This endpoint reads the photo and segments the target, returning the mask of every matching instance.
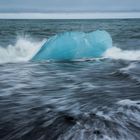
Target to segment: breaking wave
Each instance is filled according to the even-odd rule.
[[[0,50],[0,63],[18,62],[23,62],[28,61],[34,56],[43,44],[44,42],[44,40],[40,42],[35,41],[26,37],[18,37],[16,43],[14,45],[10,44],[6,47],[2,47],[1,45]]]
[[[140,60],[140,50],[123,50],[119,48],[115,47],[109,49],[105,52],[104,56],[105,58],[118,59],[126,60],[135,61]]]
[[[46,41],[46,39],[44,39],[41,41],[40,42],[33,39],[32,39],[25,37],[18,37],[16,43],[14,44],[10,44],[7,46],[6,47],[0,46],[0,63],[7,63],[26,62],[30,60],[38,53],[40,49]],[[113,59],[117,60],[118,59],[130,61],[139,61],[140,59],[140,50],[123,50],[117,47],[113,47],[108,49],[107,50],[103,55],[101,58],[92,58],[86,59],[88,58],[76,59],[79,61],[83,61],[101,59]]]

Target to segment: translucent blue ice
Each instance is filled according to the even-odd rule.
[[[86,58],[97,58],[101,57],[106,50],[111,47],[112,47],[112,39],[108,32],[104,31],[100,31],[99,30],[92,32],[88,33],[78,32],[68,32],[56,35],[52,37],[43,45],[39,51],[32,59],[33,61],[52,60],[58,61],[65,60],[72,60]]]

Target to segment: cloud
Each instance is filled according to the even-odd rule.
[[[140,0],[0,0],[0,12],[57,12],[63,12],[70,11],[68,12],[81,11],[86,12],[86,11],[90,12],[95,11],[140,11]]]

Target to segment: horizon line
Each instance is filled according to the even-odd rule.
[[[26,13],[20,12],[16,13],[12,12],[14,13],[2,13],[1,11],[0,15],[0,19],[125,19],[136,18],[140,18],[140,12],[61,12],[57,13],[59,12],[55,12],[51,13],[53,12],[43,13],[39,12],[37,13],[33,13],[29,12],[29,13],[24,12]]]

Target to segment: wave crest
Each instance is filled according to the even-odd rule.
[[[10,44],[6,47],[0,47],[0,63],[16,62],[22,62],[30,60],[37,52],[43,44],[44,42],[44,40],[40,42],[35,41],[26,37],[18,37],[16,43],[14,45]]]
[[[105,52],[104,56],[105,58],[118,59],[126,60],[135,61],[140,60],[140,50],[123,50],[119,48],[115,47],[109,49]]]
[[[21,37],[17,37],[17,40],[15,44],[10,44],[6,47],[4,47],[0,46],[0,63],[6,63],[13,62],[11,63],[20,62],[25,62],[30,60],[38,53],[42,46],[46,41],[46,39],[44,39],[41,41],[37,41],[33,39],[26,37],[27,36],[23,37],[19,36]],[[77,59],[73,61],[90,61],[104,59],[113,59],[118,60],[118,59],[130,61],[139,61],[140,59],[140,50],[123,50],[117,47],[113,47],[113,48],[106,49],[108,50],[103,54],[104,55],[100,58],[88,58],[90,59],[85,58]]]

